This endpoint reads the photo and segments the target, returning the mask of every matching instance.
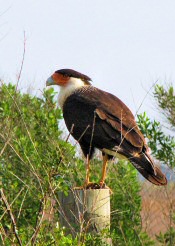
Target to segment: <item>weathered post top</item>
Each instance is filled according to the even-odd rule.
[[[62,193],[59,194],[60,200],[60,224],[68,229],[68,233],[70,233],[75,237],[79,232],[80,234],[85,233],[100,234],[106,231],[110,230],[110,189],[90,189],[88,190],[73,190],[69,192],[68,196],[66,196]],[[111,240],[106,238],[104,241],[111,245]],[[103,236],[105,237],[105,232]]]

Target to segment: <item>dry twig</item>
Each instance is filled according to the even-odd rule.
[[[18,236],[18,232],[16,222],[10,206],[4,193],[3,189],[0,189],[1,197],[4,204],[7,210],[9,216],[11,220],[14,234],[16,238],[16,241],[17,239],[19,245],[22,246],[22,243],[20,237]]]

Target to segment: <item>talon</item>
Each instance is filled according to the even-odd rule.
[[[110,191],[110,195],[113,194],[112,190],[103,182],[100,181],[99,185],[98,183],[89,182],[88,184],[86,183],[82,186],[78,187],[74,187],[73,190],[82,190],[97,189],[109,189]]]
[[[86,182],[85,180],[85,182],[82,186],[78,187],[74,187],[73,189],[80,190],[95,189],[100,189],[100,185],[96,183],[90,182]]]
[[[72,188],[75,190],[82,190],[97,189],[101,189],[101,188],[100,184],[91,182],[86,183],[88,182],[85,182],[83,186],[77,187]]]
[[[97,183],[90,182],[86,187],[86,189],[100,189],[100,185]]]
[[[101,189],[109,189],[110,191],[110,195],[114,193],[113,192],[104,182],[105,181],[100,181],[100,183],[99,184]]]
[[[106,188],[106,183],[105,185],[104,181],[100,181],[99,186],[100,184],[100,188]]]

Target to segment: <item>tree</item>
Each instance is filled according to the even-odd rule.
[[[74,240],[71,235],[66,235],[64,229],[59,227],[59,209],[58,192],[61,191],[67,193],[70,187],[82,184],[85,173],[84,163],[80,156],[75,155],[76,148],[63,139],[59,126],[62,115],[60,109],[56,107],[55,96],[53,89],[46,90],[41,97],[32,96],[16,90],[15,86],[3,84],[0,89],[0,147],[1,201],[0,209],[1,227],[1,245],[8,245],[16,244],[23,245],[49,245],[53,244],[58,245],[87,245],[103,245],[101,238],[88,234],[84,235],[83,242],[78,234]],[[140,184],[137,176],[137,172],[132,165],[125,161],[116,162],[111,163],[107,182],[113,192],[111,203],[112,207],[112,214],[111,235],[113,242],[119,245],[152,245],[152,242],[145,233],[142,233],[142,228],[140,215],[141,205],[141,199],[139,194],[140,188]],[[102,165],[98,158],[92,162],[92,178],[95,182],[100,175]],[[45,215],[54,210],[52,218]]]
[[[61,139],[61,132],[58,128],[58,121],[62,118],[60,109],[57,108],[54,99],[55,94],[52,89],[43,92],[43,98],[33,97],[28,94],[23,94],[16,90],[14,86],[10,84],[6,87],[5,83],[0,89],[0,120],[1,124],[0,141],[1,157],[0,168],[2,187],[1,193],[3,192],[10,207],[11,215],[5,212],[4,205],[4,199],[2,202],[1,208],[2,228],[6,245],[10,245],[18,236],[25,245],[29,239],[34,243],[37,237],[40,232],[40,228],[43,221],[44,212],[50,202],[50,197],[54,197],[57,191],[61,189],[66,192],[71,181],[72,165],[75,152],[72,146]],[[53,229],[45,227],[45,231],[42,227],[43,233],[47,235],[48,231],[51,233]],[[13,214],[14,221],[11,219]]]
[[[170,135],[164,132],[162,124],[155,120],[151,121],[145,112],[144,114],[138,115],[138,123],[141,130],[148,139],[148,143],[150,147],[155,158],[160,161],[162,165],[169,166],[173,174],[175,165],[175,144],[174,133]],[[160,111],[165,117],[165,122],[169,124],[169,129],[174,131],[175,123],[175,98],[174,89],[171,85],[166,88],[160,85],[156,85],[154,89],[154,93],[153,94],[157,104]],[[174,227],[175,223],[175,209],[172,203],[170,214],[170,219],[169,228],[165,234],[161,234],[157,236],[157,240],[164,245],[175,245],[175,231]],[[172,187],[174,189],[174,183]]]

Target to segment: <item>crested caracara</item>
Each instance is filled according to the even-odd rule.
[[[63,112],[63,116],[67,127],[71,135],[77,140],[80,145],[84,155],[87,159],[87,171],[85,183],[85,187],[89,187],[89,169],[90,161],[96,148],[102,152],[103,156],[103,163],[102,176],[99,185],[103,188],[106,175],[107,162],[110,158],[117,157],[123,157],[128,159],[133,165],[147,180],[156,185],[167,185],[167,180],[165,176],[161,171],[154,163],[149,153],[149,149],[143,136],[137,125],[133,115],[126,105],[121,100],[115,96],[99,89],[91,85],[91,79],[87,76],[71,69],[62,69],[55,72],[52,76],[47,79],[46,85],[56,85],[60,86],[59,99],[59,104]]]

